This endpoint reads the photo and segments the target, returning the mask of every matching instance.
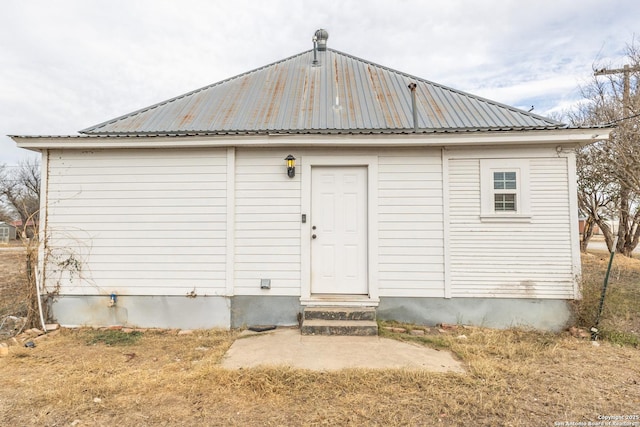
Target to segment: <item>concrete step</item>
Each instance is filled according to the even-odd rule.
[[[337,335],[360,336],[376,336],[378,333],[378,326],[375,320],[337,320],[315,319],[305,319],[301,327],[301,335]]]
[[[375,308],[367,307],[306,307],[304,310],[304,320],[310,319],[339,320],[365,320],[376,321],[376,312]]]

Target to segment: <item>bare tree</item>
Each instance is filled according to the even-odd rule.
[[[36,278],[36,271],[38,264],[38,226],[41,184],[40,167],[40,162],[36,159],[23,161],[17,166],[0,165],[0,217],[9,220],[21,220],[20,235],[29,238],[23,240],[25,251],[25,267],[26,276],[24,292],[25,297],[26,313],[25,327],[44,327],[42,304]]]
[[[577,155],[578,199],[579,209],[586,217],[580,243],[581,252],[586,252],[590,240],[593,235],[596,226],[603,232],[608,249],[612,248],[614,240],[614,234],[610,224],[617,215],[616,211],[619,198],[619,187],[615,180],[610,179],[606,159],[603,158],[602,142],[589,146],[580,148]]]
[[[608,85],[615,101],[617,119],[613,121],[618,125],[613,133],[613,143],[608,146],[609,150],[608,155],[612,161],[612,174],[616,177],[620,187],[619,202],[618,244],[616,250],[629,257],[640,241],[640,125],[640,51],[637,45],[633,44],[627,47],[627,58],[629,63],[621,70],[616,70],[608,75]]]
[[[570,123],[577,126],[607,124],[615,126],[608,141],[602,141],[591,146],[580,149],[577,154],[578,172],[579,202],[581,211],[587,215],[586,228],[581,241],[581,249],[586,250],[593,224],[597,224],[603,232],[608,248],[612,249],[615,231],[611,229],[608,221],[617,220],[618,226],[617,234],[618,240],[616,251],[629,257],[640,241],[640,99],[640,48],[634,43],[627,47],[627,65],[622,69],[609,69],[601,67],[594,67],[595,73],[591,81],[581,88],[585,101],[575,110],[568,114]]]
[[[41,183],[40,168],[40,162],[37,160],[27,160],[22,162],[16,167],[11,167],[0,164],[0,213],[8,219],[18,219],[22,222],[21,231],[28,236],[32,236],[36,234],[37,227],[39,220],[38,215],[40,200],[40,187]]]
[[[579,148],[576,153],[579,209],[586,217],[579,248],[585,253],[596,226],[600,229],[604,236],[607,246],[611,251],[614,240],[614,231],[610,225],[617,216],[619,193],[619,187],[617,179],[612,175],[610,153],[610,146],[613,142],[613,138],[608,141],[600,141],[594,144]],[[574,126],[597,126],[614,121],[616,116],[615,109],[615,102],[608,93],[606,84],[594,76],[590,82],[580,88],[584,99],[574,110],[565,113],[570,124]]]
[[[0,203],[0,222],[4,222],[9,223],[13,222],[16,218],[11,209],[10,209],[1,202]]]

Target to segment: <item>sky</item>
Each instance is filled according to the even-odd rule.
[[[18,148],[7,135],[74,135],[77,131],[170,98],[311,49],[313,32],[321,27],[328,31],[330,48],[425,79],[523,109],[543,115],[559,113],[575,105],[581,99],[579,87],[591,78],[594,65],[623,66],[625,46],[640,38],[640,0],[540,0],[525,2],[518,0],[327,0],[317,1],[295,0],[4,0],[0,5],[0,164],[13,165],[38,154]]]

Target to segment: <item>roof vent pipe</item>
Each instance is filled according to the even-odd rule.
[[[317,42],[317,50],[320,51],[326,51],[327,47],[327,41],[329,36],[327,31],[323,29],[319,29],[315,32],[314,37]]]
[[[418,133],[418,119],[416,101],[416,91],[417,85],[413,82],[408,85],[408,87],[411,92],[412,105],[413,125],[414,129],[414,133]]]
[[[313,57],[312,66],[316,66],[318,65],[317,54],[317,37],[315,34],[312,38],[313,44]]]

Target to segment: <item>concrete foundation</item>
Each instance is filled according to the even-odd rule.
[[[108,295],[100,296],[59,296],[51,307],[53,318],[63,326],[99,326],[120,325],[124,326],[191,329],[208,328],[236,328],[255,325],[293,326],[298,324],[298,316],[303,310],[298,296],[242,296],[226,297],[200,296],[193,298],[182,296],[118,296],[115,306],[109,306],[110,299]],[[418,298],[382,297],[377,312],[377,318],[426,325],[434,325],[439,323],[466,324],[496,328],[525,327],[554,331],[562,330],[571,321],[571,310],[568,300],[530,299],[465,298]]]
[[[298,325],[298,316],[303,310],[298,296],[234,296],[231,301],[231,327],[235,328],[254,325],[268,325],[289,326]]]
[[[175,328],[185,329],[230,328],[229,299],[225,297],[217,297],[201,296],[194,298],[190,298],[183,296],[119,296],[115,305],[109,307],[110,297],[106,296],[61,296],[57,297],[51,308],[54,319],[63,326],[106,326],[117,325],[135,327]]]
[[[566,327],[571,319],[571,309],[567,300],[534,299],[463,298],[395,298],[388,297],[381,298],[377,313],[378,320],[395,320],[403,322],[427,325],[434,325],[439,323],[464,324],[496,328],[525,327],[543,330],[558,331]]]

